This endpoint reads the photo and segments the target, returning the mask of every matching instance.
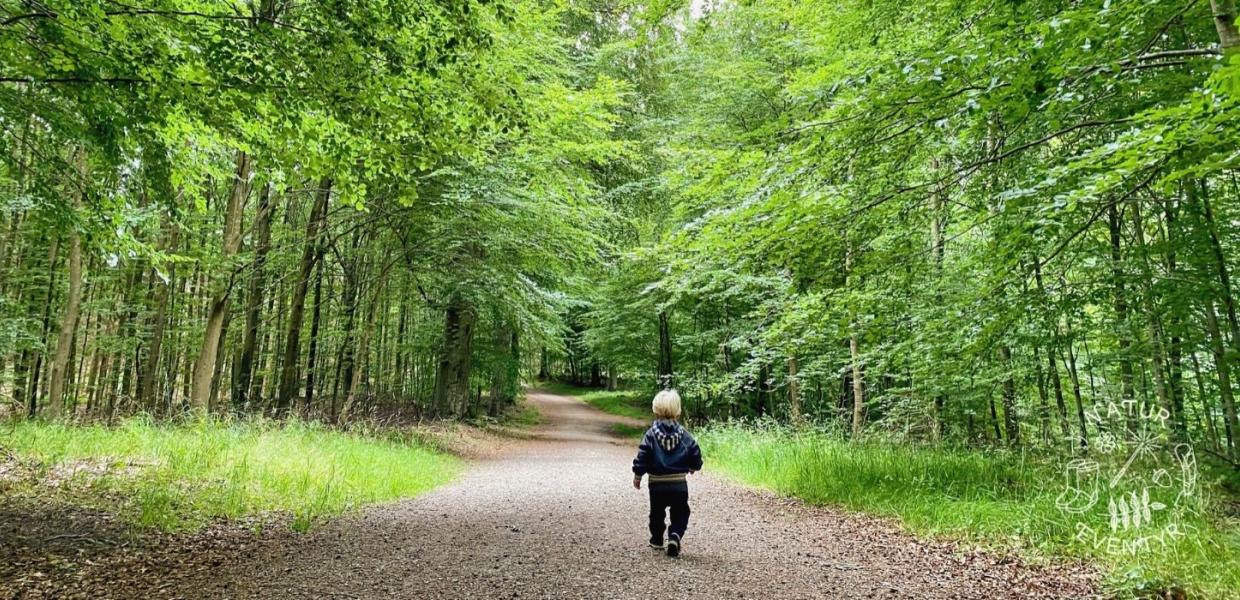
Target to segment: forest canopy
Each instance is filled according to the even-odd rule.
[[[48,2],[6,0],[0,7],[0,387],[11,413],[98,419],[136,413],[302,414],[339,422],[360,414],[438,417],[496,414],[513,401],[524,378],[558,376],[593,385],[677,386],[692,418],[768,417],[956,443],[1088,447],[1106,428],[1086,415],[1106,402],[1166,414],[1164,435],[1236,460],[1238,427],[1231,373],[1240,354],[1240,328],[1230,274],[1237,258],[1240,65],[1234,1],[1120,2],[689,2],[444,0]]]

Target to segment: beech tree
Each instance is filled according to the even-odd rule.
[[[460,415],[502,410],[515,398],[522,338],[554,340],[559,310],[578,264],[596,260],[599,194],[592,168],[625,157],[624,142],[611,139],[624,87],[606,78],[586,78],[569,58],[568,10],[557,3],[409,1],[311,4],[269,0],[210,3],[164,0],[128,5],[104,2],[10,3],[0,8],[0,117],[5,190],[0,235],[2,330],[0,392],[35,415],[109,418],[141,410],[161,415],[231,411],[285,413],[293,408],[331,420],[381,410],[416,415]],[[505,339],[503,368],[471,369],[474,339]],[[443,312],[456,305],[481,331],[443,338]],[[450,382],[435,366],[444,359],[456,360],[450,407],[435,402],[436,381]],[[484,382],[496,398],[480,398]]]
[[[524,375],[562,375],[584,384],[680,388],[692,417],[753,417],[835,424],[859,438],[872,431],[940,442],[1091,450],[1106,431],[1087,416],[1098,407],[1121,405],[1132,414],[1166,412],[1163,440],[1194,443],[1234,462],[1240,433],[1232,379],[1240,352],[1240,323],[1231,276],[1236,262],[1240,83],[1235,2],[889,2],[636,3],[623,0],[523,2],[404,0],[329,2],[153,0],[136,5],[103,1],[0,4],[0,393],[25,414],[105,419],[142,410],[157,415],[235,411],[342,420],[381,414],[456,418],[498,413],[514,400]]]
[[[1234,201],[1236,71],[1233,3],[1072,4],[768,2],[704,7],[687,4],[631,12],[632,34],[619,42],[631,55],[658,56],[656,74],[677,86],[640,88],[661,111],[652,152],[662,159],[656,194],[666,199],[665,235],[627,241],[594,297],[585,335],[589,353],[623,367],[623,378],[654,387],[668,371],[655,345],[670,330],[679,386],[696,417],[775,414],[790,419],[839,420],[855,434],[875,427],[942,441],[1086,448],[1100,432],[1085,412],[1106,403],[1167,414],[1166,438],[1200,440],[1213,452],[1235,457],[1231,339],[1235,230],[1217,212]],[[660,306],[666,319],[643,318]]]

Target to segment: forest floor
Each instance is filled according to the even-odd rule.
[[[725,482],[708,473],[691,477],[692,517],[682,557],[673,560],[646,546],[646,492],[631,489],[629,470],[634,442],[613,436],[614,426],[640,423],[601,412],[571,397],[531,390],[528,401],[542,413],[542,422],[527,439],[511,439],[481,456],[455,482],[413,499],[370,507],[330,521],[302,535],[283,527],[250,528],[227,524],[190,535],[159,535],[128,541],[113,529],[89,527],[79,531],[23,531],[27,535],[48,537],[78,553],[79,568],[70,576],[23,573],[19,581],[0,580],[0,597],[305,598],[579,598],[1078,598],[1096,596],[1098,574],[1082,564],[1030,564],[1014,556],[914,537],[887,520],[802,503]],[[7,508],[0,512],[0,529],[22,530],[33,507],[18,511]],[[58,514],[55,522],[76,523],[74,515]],[[94,548],[81,557],[84,539]]]

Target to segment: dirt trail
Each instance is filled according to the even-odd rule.
[[[1087,568],[1031,566],[983,552],[965,552],[946,544],[917,540],[876,519],[801,504],[723,482],[707,472],[690,478],[693,513],[682,558],[672,560],[646,546],[646,492],[631,489],[629,470],[634,444],[608,436],[610,425],[625,420],[602,413],[572,398],[535,391],[528,398],[543,413],[543,423],[530,440],[517,440],[493,458],[477,462],[456,482],[417,499],[375,507],[321,526],[306,535],[282,534],[249,545],[234,553],[211,552],[213,564],[192,577],[163,579],[143,593],[152,597],[227,598],[801,598],[1078,598],[1092,595],[1093,583]],[[95,595],[130,596],[142,585],[94,590]]]

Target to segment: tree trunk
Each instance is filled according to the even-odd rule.
[[[345,403],[340,416],[340,422],[347,422],[357,403],[364,383],[367,379],[367,370],[370,365],[369,353],[370,341],[373,334],[378,306],[381,302],[381,298],[384,287],[384,278],[382,274],[369,305],[361,333],[358,339],[358,345],[356,353],[356,363],[353,370],[353,377],[348,381],[349,387]]]
[[[674,387],[673,350],[670,329],[669,316],[666,310],[661,310],[658,315],[659,351],[658,374],[659,384],[662,389],[669,389]]]
[[[338,352],[332,386],[331,405],[331,415],[334,421],[337,416],[337,408],[341,381],[352,381],[353,365],[354,359],[352,338],[356,320],[356,314],[360,290],[359,273],[348,266],[344,266],[345,287],[343,300],[344,304],[345,320],[342,340]],[[360,234],[355,232],[352,245],[355,251],[360,244]],[[355,268],[359,261],[354,261]]]
[[[1173,433],[1181,440],[1185,439],[1184,423],[1182,415],[1178,414],[1167,390],[1164,359],[1165,354],[1161,330],[1161,319],[1153,298],[1152,272],[1146,254],[1146,243],[1144,233],[1144,225],[1138,200],[1134,199],[1131,203],[1131,216],[1135,241],[1140,256],[1142,304],[1146,313],[1147,331],[1151,341],[1151,357],[1156,396],[1161,407],[1167,410],[1173,421]]]
[[[265,292],[265,267],[270,249],[271,225],[274,212],[271,200],[272,185],[268,182],[261,192],[254,230],[255,241],[254,258],[251,264],[250,282],[247,299],[245,329],[243,333],[242,347],[234,367],[233,403],[235,408],[240,411],[247,410],[251,400],[252,386],[257,348],[259,326],[262,314],[263,297]]]
[[[104,324],[102,316],[91,314],[87,314],[84,324],[79,310],[78,323],[74,328],[74,334],[70,343],[70,354],[66,367],[64,388],[61,396],[64,400],[62,405],[70,415],[76,415],[78,403],[82,392],[82,380],[84,364],[92,354],[101,355],[110,360],[112,355],[100,348],[98,343],[91,347],[92,322],[96,323],[95,331],[96,341],[106,336],[112,325],[111,323]],[[95,285],[86,285],[78,306],[89,305]],[[85,272],[94,272],[94,260],[85,263]],[[85,414],[92,415],[88,409]],[[118,302],[122,299],[118,297]]]
[[[1214,304],[1211,302],[1206,305],[1206,323],[1218,377],[1219,395],[1224,411],[1224,420],[1226,436],[1228,444],[1227,454],[1233,461],[1237,458],[1236,437],[1240,432],[1240,420],[1238,420],[1231,382],[1230,373],[1231,364],[1225,349]]]
[[[213,370],[212,381],[210,392],[209,406],[217,412],[222,412],[222,408],[218,400],[219,394],[224,367],[228,359],[225,350],[226,346],[228,329],[231,322],[231,312],[225,310],[224,319],[220,331],[219,341],[216,355],[217,359],[214,371]]]
[[[859,439],[863,431],[865,403],[864,397],[863,371],[860,357],[855,310],[850,308],[849,321],[849,345],[852,385],[852,411],[851,426],[853,439]],[[852,270],[853,266],[853,251],[850,242],[845,254],[845,287],[849,286],[852,282],[853,278]]]
[[[1203,179],[1199,202],[1207,228],[1215,267],[1221,288],[1219,295],[1224,307],[1231,339],[1232,351],[1240,357],[1240,323],[1237,319],[1237,315],[1230,278],[1230,274],[1223,249],[1209,196],[1207,184]]]
[[[787,359],[788,381],[789,414],[791,422],[795,425],[799,425],[803,423],[801,384],[798,374],[799,364],[796,356],[792,356]]]
[[[1057,316],[1053,316],[1048,319],[1048,325],[1051,330],[1052,338],[1047,347],[1047,359],[1048,375],[1055,398],[1060,427],[1064,439],[1070,446],[1071,430],[1063,390],[1062,382],[1058,368],[1060,359],[1059,350],[1062,341],[1059,329],[1059,320]],[[1047,311],[1051,307],[1051,302],[1043,281],[1040,262],[1035,258],[1034,265],[1035,280],[1039,293],[1044,300]]]
[[[87,359],[91,364],[90,372],[86,376],[86,380],[88,400],[87,413],[92,415],[97,409],[97,401],[101,385],[101,374],[104,364],[104,359],[103,352],[95,351],[93,358]],[[105,327],[102,323],[97,323],[96,327],[98,331],[96,335],[103,335]],[[86,330],[89,331],[90,327],[88,318]]]
[[[173,262],[169,267],[168,281],[155,282],[160,278],[157,270],[152,267],[150,277],[155,288],[154,311],[150,324],[150,339],[146,357],[141,366],[137,386],[137,397],[139,404],[146,410],[153,413],[157,410],[155,399],[155,385],[167,321],[168,303],[172,288],[176,285],[176,266]],[[165,251],[175,248],[178,243],[178,229],[168,219],[165,223],[165,232],[163,246]]]
[[[88,414],[100,415],[109,414],[113,404],[110,399],[114,397],[109,388],[108,375],[110,363],[109,354],[100,352],[95,365],[96,370],[95,375],[96,379],[95,386],[88,400]],[[105,395],[108,401],[105,408]]]
[[[121,294],[120,299],[121,305],[125,307],[124,311],[121,315],[117,330],[124,339],[135,340],[134,349],[132,355],[123,355],[119,358],[121,383],[119,397],[131,400],[135,397],[131,394],[134,376],[141,349],[141,338],[137,334],[137,325],[139,297],[142,289],[143,269],[135,267],[130,269],[130,273],[126,279],[126,285]]]
[[[849,339],[849,343],[851,363],[853,407],[852,414],[852,435],[853,439],[859,439],[863,431],[864,409],[864,387],[862,377],[862,368],[860,360],[858,340],[854,333]]]
[[[1015,447],[1021,444],[1019,419],[1016,410],[1016,391],[1013,373],[1011,350],[1006,344],[1001,344],[998,349],[1000,360],[1006,372],[1002,387],[1002,400],[1004,412],[1003,420],[1005,433],[1008,445]]]
[[[1067,414],[1067,410],[1060,373],[1058,369],[1059,357],[1057,345],[1051,344],[1047,357],[1048,365],[1048,371],[1055,400],[1061,433],[1066,441],[1071,439],[1071,427]]]
[[[494,332],[493,343],[493,351],[495,358],[492,368],[490,399],[490,415],[497,415],[504,406],[512,402],[515,398],[517,372],[519,368],[519,359],[517,343],[517,334],[509,323],[499,320]]]
[[[408,397],[407,376],[409,365],[405,342],[408,329],[408,316],[407,303],[403,295],[399,300],[398,327],[396,338],[394,342],[395,348],[395,359],[397,396],[403,400]]]
[[[45,412],[50,418],[58,418],[62,413],[67,367],[78,320],[83,284],[81,239],[75,223],[70,229],[70,244],[68,260],[69,286],[53,361],[51,368]],[[85,177],[85,156],[83,151],[78,150],[76,161],[78,174]],[[80,191],[76,195],[73,205],[75,210],[81,203]]]
[[[15,248],[11,252],[14,257],[12,266],[8,267],[6,261],[3,275],[3,281],[0,281],[0,296],[3,296],[8,288],[6,284],[12,280],[12,274],[22,271],[24,252],[24,246],[18,236],[19,230],[19,224],[22,220],[20,215],[14,215],[10,225],[10,230],[9,234],[10,242]],[[20,396],[19,355],[15,354],[12,361],[13,373],[11,382],[10,395],[15,397]],[[15,286],[16,290],[12,300],[15,307],[24,307],[25,298],[23,293],[25,289],[21,286]],[[8,356],[0,357],[0,380],[2,382]]]
[[[1072,384],[1074,398],[1077,410],[1079,433],[1079,444],[1082,449],[1088,448],[1088,433],[1081,387],[1071,333],[1069,330],[1067,342],[1065,345],[1067,355],[1069,376]]]
[[[437,368],[433,405],[438,415],[447,412],[458,418],[464,416],[468,407],[470,392],[470,375],[472,352],[472,341],[476,315],[474,308],[462,298],[455,297],[445,311],[443,347]]]
[[[352,248],[355,255],[351,264],[340,263],[345,279],[345,288],[342,301],[345,306],[345,328],[336,357],[336,373],[331,382],[331,417],[333,421],[337,418],[336,406],[340,401],[340,390],[341,382],[353,382],[353,331],[357,323],[357,305],[360,304],[362,271],[363,264],[361,259],[356,258],[357,249],[361,247],[362,241],[361,231],[353,232]]]
[[[318,357],[318,348],[321,318],[322,300],[321,295],[323,274],[322,245],[320,245],[320,253],[316,263],[316,270],[314,294],[314,305],[308,351],[306,383],[303,405],[303,412],[309,413],[312,409],[313,405],[316,376],[316,368]]]
[[[1237,12],[1235,0],[1211,0],[1212,12],[1216,29],[1220,40],[1220,47],[1225,57],[1229,57],[1233,54],[1240,52],[1240,32],[1237,27]]]
[[[756,413],[759,418],[768,415],[770,391],[771,387],[769,384],[770,378],[770,369],[769,364],[764,362],[759,369],[757,385],[756,386]]]
[[[1048,392],[1049,384],[1047,374],[1042,371],[1041,350],[1041,345],[1034,343],[1033,348],[1036,385],[1039,398],[1039,431],[1043,444],[1050,443],[1050,422],[1051,418]]]
[[[200,352],[194,364],[192,386],[188,400],[190,409],[201,416],[211,410],[209,401],[218,354],[219,344],[228,307],[229,295],[233,277],[230,272],[227,277],[218,277],[214,288]],[[222,252],[222,262],[229,268],[228,261],[239,249],[241,241],[240,228],[243,209],[250,191],[252,166],[250,157],[246,153],[238,151],[236,155],[236,167],[224,221]]]
[[[1181,419],[1178,423],[1182,434],[1181,439],[1185,439],[1187,433],[1184,418],[1186,411],[1184,403],[1185,394],[1183,380],[1183,341],[1179,333],[1183,331],[1184,315],[1181,310],[1172,310],[1168,316],[1170,335],[1168,350],[1168,391],[1173,409],[1171,413],[1181,415]],[[1180,240],[1176,225],[1176,212],[1172,197],[1163,201],[1163,210],[1165,225],[1164,245],[1165,249],[1165,259],[1168,279],[1175,280],[1179,278],[1176,249]]]
[[[75,335],[74,347],[69,360],[70,365],[77,364],[76,368],[70,366],[70,371],[75,372],[66,385],[66,393],[75,400],[85,393],[88,401],[86,413],[92,415],[91,392],[96,388],[95,381],[87,381],[85,372],[87,364],[93,364],[96,358],[104,354],[99,344],[91,345],[92,339],[97,340],[105,336],[107,328],[102,315],[93,313],[86,315],[85,323],[78,328],[82,335]],[[82,303],[88,306],[91,302],[93,289],[97,284],[85,285]],[[86,271],[93,271],[93,261],[86,265]]]
[[[1135,414],[1134,377],[1130,354],[1130,335],[1128,323],[1128,310],[1122,265],[1121,238],[1121,223],[1118,208],[1112,205],[1108,210],[1108,218],[1114,290],[1114,307],[1117,323],[1117,342],[1121,373],[1121,401],[1125,411]],[[1128,430],[1135,433],[1136,421],[1133,416],[1128,418]]]
[[[946,191],[931,195],[933,202],[930,218],[930,240],[931,260],[934,270],[935,284],[935,299],[937,304],[942,305],[942,295],[940,289],[945,246],[943,214],[945,206],[944,197]],[[946,395],[940,392],[934,395],[935,438],[939,440],[945,438],[947,433],[946,404]],[[937,161],[934,166],[938,168]]]
[[[999,421],[996,404],[994,400],[993,390],[987,390],[987,399],[989,407],[990,420],[992,425],[994,437],[996,444],[1000,444],[1003,442],[1003,438]]]
[[[300,336],[304,318],[304,306],[311,274],[318,253],[319,235],[324,226],[327,205],[332,183],[329,177],[320,181],[318,190],[308,219],[300,269],[288,310],[289,317],[276,404],[277,414],[286,413],[299,388]]]
[[[25,389],[28,397],[19,399],[19,402],[28,402],[28,415],[32,418],[36,416],[38,408],[38,393],[45,352],[37,349],[30,352],[23,352],[23,375],[22,380],[26,382]],[[51,309],[55,299],[54,296],[57,272],[56,267],[59,249],[59,238],[54,238],[49,248],[47,269],[48,279],[43,301],[41,333],[40,340],[47,340],[50,334],[51,320]]]
[[[1207,393],[1204,382],[1204,377],[1196,353],[1190,353],[1191,359],[1198,391],[1202,404],[1202,415],[1207,435],[1212,447],[1216,450],[1222,448],[1214,420],[1214,409],[1210,401],[1210,397]]]
[[[520,387],[521,369],[520,334],[515,327],[512,329],[509,346],[509,354],[511,358],[509,364],[508,382],[509,386],[505,398],[508,403],[515,403]]]

